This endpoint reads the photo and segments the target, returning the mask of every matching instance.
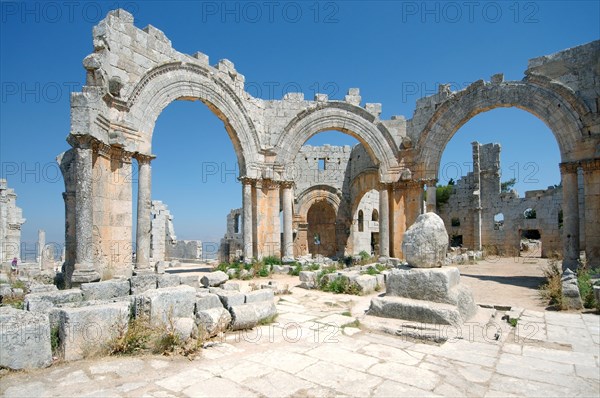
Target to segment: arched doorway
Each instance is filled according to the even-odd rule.
[[[335,257],[338,250],[337,246],[336,227],[336,210],[326,201],[322,200],[314,203],[308,211],[307,216],[308,244],[309,252],[314,255],[322,255],[328,257]]]

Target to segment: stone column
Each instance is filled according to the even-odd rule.
[[[149,263],[150,253],[151,225],[151,160],[155,157],[151,155],[137,154],[135,157],[138,163],[138,193],[136,243],[136,255],[135,274],[154,272]]]
[[[75,232],[76,240],[74,269],[71,280],[72,285],[76,286],[82,283],[97,281],[100,279],[100,274],[94,269],[93,254],[93,200],[92,177],[92,162],[93,158],[92,147],[92,138],[88,136],[72,136],[74,141],[76,179],[75,200]]]
[[[600,159],[591,159],[582,162],[584,182],[585,224],[585,245],[586,259],[589,269],[600,267],[600,225],[598,218],[600,214]]]
[[[40,229],[39,231],[38,229],[37,256],[37,261],[40,268],[41,269],[43,269],[45,258],[44,260],[45,250],[44,252],[45,244],[45,231]]]
[[[433,180],[429,180],[427,183],[427,197],[426,212],[436,212],[436,185],[437,181],[438,180],[434,179]]]
[[[572,270],[577,270],[579,263],[579,213],[578,192],[577,163],[561,163],[560,167],[563,190],[563,203],[562,207],[563,213],[563,229],[562,233],[563,247],[563,270],[569,268]],[[590,222],[598,222],[596,221],[590,220]]]
[[[382,257],[389,257],[390,252],[389,249],[390,236],[389,225],[389,197],[388,188],[387,184],[380,184],[379,191],[379,245],[380,251],[379,255]]]
[[[292,227],[293,213],[292,204],[293,200],[292,189],[293,182],[284,182],[282,185],[283,228],[283,251],[282,255],[286,260],[291,261],[294,255],[293,250],[293,232]]]
[[[254,256],[253,251],[253,217],[252,210],[253,206],[252,199],[252,188],[253,180],[246,178],[242,178],[241,180],[243,188],[242,204],[243,210],[243,246],[244,244],[243,251],[244,261],[247,263],[251,263]]]

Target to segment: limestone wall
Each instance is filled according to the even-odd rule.
[[[153,200],[151,208],[151,244],[150,249],[151,261],[152,265],[158,261],[181,260],[202,260],[202,242],[198,240],[177,240],[173,222],[173,218],[167,205],[161,201]]]
[[[479,150],[479,165],[474,155],[474,171],[459,179],[454,186],[447,204],[441,206],[438,211],[446,226],[451,242],[458,245],[462,236],[462,246],[470,248],[476,247],[477,205],[476,173],[479,169],[481,208],[481,242],[484,247],[508,255],[518,256],[522,232],[528,230],[538,230],[541,236],[542,246],[541,255],[545,257],[561,251],[561,227],[558,223],[562,200],[562,189],[551,187],[546,190],[527,191],[524,198],[520,198],[516,191],[500,192],[500,152],[501,148],[499,144],[488,144],[482,145],[477,143]],[[535,212],[535,218],[527,218],[526,213],[529,208]],[[532,212],[527,212],[531,216]]]

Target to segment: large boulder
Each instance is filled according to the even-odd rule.
[[[50,366],[52,362],[52,357],[50,333],[49,319],[48,314],[43,313],[18,310],[11,307],[0,307],[0,367],[3,367],[16,370],[23,369],[40,368]]]
[[[578,285],[577,276],[571,269],[567,268],[563,273],[561,279],[563,302],[563,304],[567,310],[568,309],[578,310],[583,308],[583,304]]]
[[[448,235],[442,219],[435,213],[429,212],[419,216],[414,224],[404,233],[402,247],[403,252],[406,260],[411,267],[422,268],[431,268],[440,267],[444,264],[448,243]]]
[[[277,314],[277,310],[275,305],[273,302],[265,301],[255,302],[255,303],[232,306],[229,310],[232,316],[231,329],[233,330],[250,329],[256,326],[260,323],[268,320]]]

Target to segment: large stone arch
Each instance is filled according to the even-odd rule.
[[[282,165],[288,165],[291,159],[293,160],[303,144],[311,137],[323,131],[334,130],[351,135],[362,143],[373,160],[379,167],[379,173],[382,181],[393,182],[398,178],[399,164],[397,157],[397,147],[389,131],[380,123],[376,121],[376,117],[360,107],[342,102],[327,102],[301,112],[284,128],[275,145],[278,151],[275,163]]]
[[[136,127],[140,138],[131,152],[151,153],[153,131],[156,120],[166,106],[176,100],[197,100],[205,104],[222,121],[234,147],[240,168],[240,174],[253,177],[259,160],[259,151],[260,145],[257,131],[243,102],[232,87],[211,72],[210,67],[191,63],[175,62],[161,65],[148,71],[137,83],[128,97],[127,103],[129,110],[126,117],[127,122]]]
[[[458,130],[468,121],[480,113],[501,107],[516,107],[534,115],[547,125],[556,138],[563,162],[574,160],[578,143],[582,137],[583,124],[582,119],[587,112],[587,107],[572,94],[568,88],[552,83],[533,84],[526,81],[514,82],[486,83],[479,81],[460,92],[453,94],[445,101],[438,105],[419,137],[416,147],[417,153],[417,167],[420,178],[436,180],[442,155],[447,144]]]

